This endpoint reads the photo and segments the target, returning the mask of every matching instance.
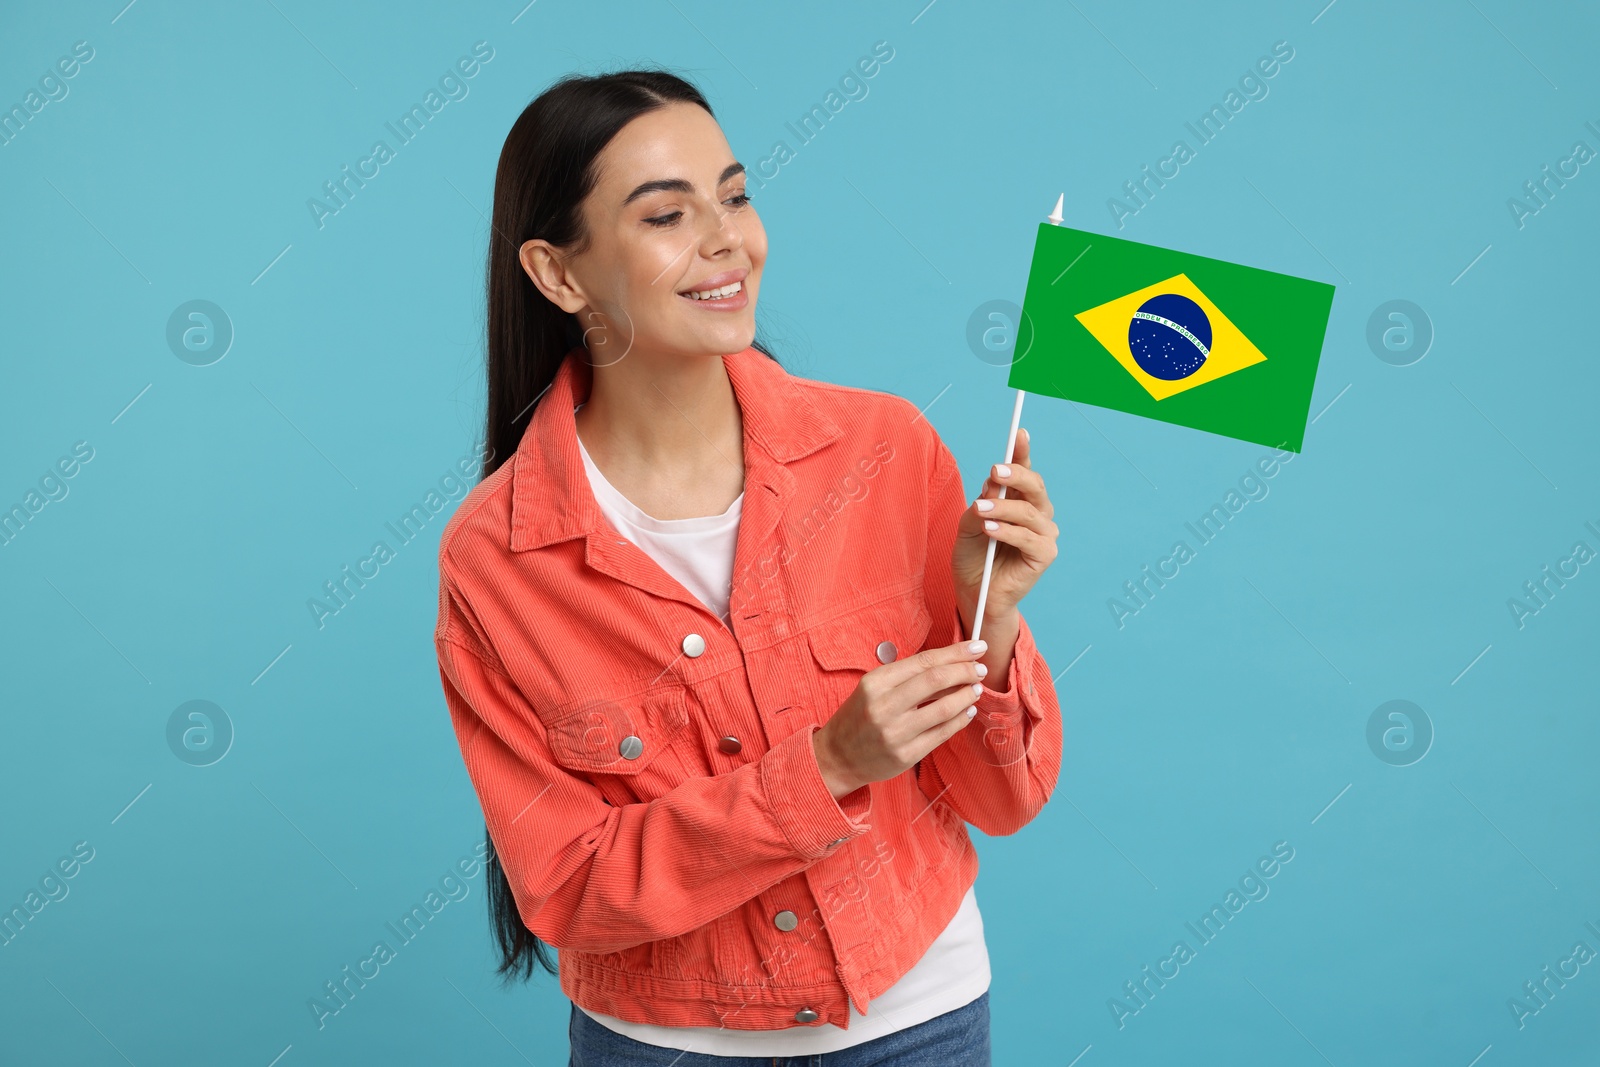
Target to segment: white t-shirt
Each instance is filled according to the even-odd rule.
[[[616,1032],[653,1045],[721,1056],[794,1056],[836,1051],[913,1026],[970,1003],[988,989],[992,974],[974,889],[970,887],[953,919],[911,970],[869,1005],[867,1016],[850,1007],[850,1029],[831,1024],[813,1027],[800,1025],[773,1031],[737,1030],[719,1027],[671,1027],[631,1022],[578,1007],[597,1021]],[[720,617],[727,613],[731,591],[732,570],[743,492],[722,515],[668,520],[647,515],[606,481],[579,439],[579,447],[593,493],[602,511],[622,535],[635,543]]]

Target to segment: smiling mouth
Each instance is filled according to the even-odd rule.
[[[707,290],[695,291],[687,291],[678,294],[692,300],[710,300],[726,298],[736,295],[743,291],[743,284],[741,280],[721,287]]]

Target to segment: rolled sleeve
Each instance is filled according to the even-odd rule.
[[[965,820],[992,837],[1014,833],[1033,819],[1052,793],[1059,773],[1062,737],[1061,718],[1053,681],[1026,617],[1019,614],[1019,628],[1003,689],[993,689],[987,679],[975,703],[978,710],[972,721],[928,754],[917,767],[918,780],[925,793],[948,804]],[[955,600],[951,561],[959,520],[967,505],[958,467],[943,442],[934,440],[935,462],[927,478],[930,486],[928,552],[925,563],[924,592],[935,622],[924,647],[947,646],[966,633]]]
[[[1049,669],[1038,652],[1027,619],[1019,614],[1019,633],[1015,643],[1004,690],[993,690],[985,681],[982,693],[975,702],[978,710],[973,722],[956,736],[980,740],[986,751],[984,758],[1000,766],[1024,759],[1038,725],[1046,719],[1047,711],[1038,693],[1037,677]]]
[[[775,819],[797,853],[815,859],[824,857],[849,838],[862,835],[872,829],[867,817],[872,807],[870,785],[864,785],[840,798],[835,798],[827,786],[817,762],[812,737],[821,725],[813,724],[782,739],[760,761],[762,784]]]

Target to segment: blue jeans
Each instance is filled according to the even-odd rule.
[[[606,1028],[573,1005],[569,1027],[571,1054],[568,1067],[991,1067],[989,992],[985,992],[969,1004],[903,1030],[833,1052],[794,1056],[767,1057],[722,1056],[669,1049],[638,1041]]]

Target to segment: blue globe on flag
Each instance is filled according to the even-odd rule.
[[[1211,324],[1205,312],[1193,299],[1174,293],[1165,293],[1153,297],[1141,304],[1129,323],[1128,340],[1131,355],[1141,370],[1152,377],[1167,381],[1181,380],[1193,374],[1204,364],[1210,352],[1212,337]]]

